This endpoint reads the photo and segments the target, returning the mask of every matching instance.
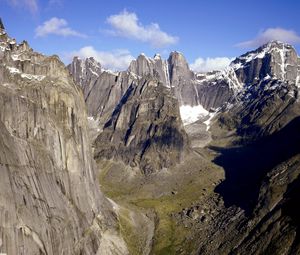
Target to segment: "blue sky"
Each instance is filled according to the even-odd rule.
[[[160,53],[164,58],[168,57],[170,51],[176,50],[182,52],[195,70],[203,71],[221,68],[229,63],[230,59],[258,46],[268,40],[276,39],[291,43],[300,53],[300,1],[292,0],[254,0],[250,1],[220,0],[209,0],[205,1],[195,0],[186,1],[154,0],[149,1],[135,0],[84,1],[52,0],[0,0],[0,13],[6,28],[10,35],[19,41],[26,39],[35,50],[46,54],[58,54],[66,64],[74,54],[83,57],[92,55],[102,62],[105,67],[113,69],[125,69],[132,58],[136,57],[142,52],[149,56]]]

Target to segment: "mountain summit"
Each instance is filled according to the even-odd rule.
[[[273,41],[268,43],[253,51],[247,53],[237,58],[232,62],[230,66],[235,70],[238,78],[242,83],[249,84],[259,79],[263,79],[268,76],[285,81],[291,82],[295,83],[298,76],[299,68],[299,59],[295,50],[292,46],[278,41]]]

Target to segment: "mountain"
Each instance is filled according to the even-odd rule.
[[[88,137],[87,116],[86,108],[82,92],[74,82],[64,65],[57,56],[45,56],[36,52],[24,41],[19,44],[13,39],[8,36],[1,21],[0,34],[0,125],[1,129],[0,143],[0,249],[2,254],[98,254],[104,252],[108,254],[128,254],[126,244],[119,234],[116,214],[111,203],[107,200],[99,189],[96,179],[96,170],[92,155],[91,144]]]
[[[127,164],[140,167],[144,174],[150,174],[165,167],[169,167],[180,162],[184,154],[188,152],[189,143],[187,135],[183,127],[180,117],[178,101],[172,94],[170,88],[157,80],[147,76],[136,83],[131,84],[115,109],[110,119],[105,125],[103,131],[97,138],[95,142],[95,158],[120,158]],[[156,157],[155,161],[151,160]]]
[[[165,61],[157,53],[152,59],[142,54],[131,62],[127,70],[115,72],[106,69],[93,58],[81,59],[76,56],[67,68],[56,56],[46,56],[34,51],[26,41],[19,43],[8,36],[0,19],[0,169],[0,253],[11,254],[190,254],[300,254],[299,230],[300,152],[300,109],[299,96],[300,58],[292,46],[275,40],[237,57],[225,70],[202,73],[192,72],[182,52],[173,51]]]
[[[92,58],[82,60],[77,57],[75,57],[70,65],[68,65],[68,69],[74,78],[74,81],[82,87],[86,104],[87,105],[88,115],[94,119],[101,125],[98,125],[102,128],[112,114],[115,107],[121,99],[130,85],[136,78],[136,77],[126,72],[122,72],[118,73],[107,70],[101,68],[101,64],[97,62]]]
[[[292,46],[276,41],[262,46],[235,59],[230,66],[227,73],[233,69],[242,87],[238,89],[235,94],[220,110],[210,129],[214,138],[210,148],[220,153],[213,161],[225,169],[225,180],[214,189],[222,196],[225,206],[215,218],[212,228],[216,230],[218,224],[223,225],[221,231],[215,231],[208,242],[200,245],[199,254],[207,254],[217,250],[222,254],[299,254],[299,222],[295,216],[299,210],[295,198],[299,191],[299,157],[300,153],[299,140],[299,122],[300,106],[298,97],[299,91],[299,57]],[[225,214],[230,219],[234,210],[239,210],[235,214],[234,221],[227,221]],[[211,244],[207,244],[213,240],[218,240]]]
[[[95,155],[97,159],[112,158],[120,160],[132,167],[139,166],[146,175],[155,173],[164,166],[173,170],[174,164],[165,164],[165,159],[172,159],[169,155],[176,150],[178,156],[186,147],[190,153],[196,150],[200,143],[194,140],[207,141],[207,135],[211,135],[211,141],[201,154],[213,151],[212,163],[220,166],[224,169],[225,177],[215,188],[215,193],[206,197],[204,204],[193,203],[192,207],[184,208],[182,212],[174,213],[173,219],[180,225],[193,226],[190,235],[194,237],[182,247],[195,247],[192,254],[267,254],[271,252],[275,254],[299,254],[298,229],[299,223],[296,216],[298,209],[295,198],[298,194],[299,164],[299,149],[298,120],[300,111],[298,98],[299,84],[299,57],[292,46],[277,41],[273,41],[238,57],[225,70],[206,73],[192,73],[183,55],[178,52],[172,52],[167,60],[163,60],[157,55],[152,59],[142,54],[130,64],[126,75],[133,75],[135,79],[118,103],[95,143]],[[187,132],[186,144],[179,151],[177,145],[168,151],[156,143],[156,135],[152,136],[146,130],[158,121],[158,128],[171,124],[168,116],[174,116],[178,119],[179,113],[185,129],[180,129],[180,120],[175,126],[183,138]],[[157,104],[166,92],[172,100],[168,105],[178,105],[181,111],[164,111],[167,115],[159,119],[152,117],[158,112],[156,107],[149,106],[150,99]],[[156,146],[146,158],[146,163],[143,161],[145,142]],[[195,158],[189,158],[189,162],[184,161],[170,160],[185,169]],[[168,144],[182,139],[172,135],[167,138]],[[142,101],[147,105],[143,115],[139,114]],[[211,213],[199,213],[199,208],[204,208]],[[189,140],[194,149],[190,149]],[[154,88],[160,93],[155,93]]]
[[[269,43],[234,60],[229,68],[234,70],[239,81],[242,85],[236,94],[235,99],[230,102],[238,102],[232,104],[221,113],[220,121],[220,125],[226,126],[230,129],[237,128],[237,134],[244,139],[252,140],[256,137],[274,133],[286,125],[292,120],[297,117],[299,112],[298,95],[300,71],[300,60],[296,52],[292,46],[275,41]]]

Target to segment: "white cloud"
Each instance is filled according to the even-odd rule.
[[[278,40],[283,42],[292,44],[296,44],[300,43],[300,36],[294,31],[281,28],[268,28],[268,29],[261,31],[254,39],[247,41],[239,43],[236,46],[244,48],[249,48],[258,47],[273,40]]]
[[[69,27],[67,21],[63,19],[60,19],[56,17],[54,17],[44,22],[43,25],[38,26],[35,31],[37,37],[42,37],[52,34],[63,36],[70,36],[85,37],[87,36],[74,30]]]
[[[115,15],[111,15],[111,16],[107,18],[107,23],[111,25],[113,29],[109,31],[112,35],[124,37],[138,40],[144,42],[150,43],[154,47],[161,48],[159,47],[164,47],[168,45],[174,44],[178,41],[178,37],[172,36],[161,30],[157,23],[152,23],[149,25],[145,26],[139,22],[137,15],[134,13],[130,13],[125,10],[120,13]]]
[[[225,57],[207,58],[206,59],[199,57],[201,58],[197,58],[192,64],[190,64],[191,69],[196,72],[205,72],[217,70],[222,70],[228,66],[232,60],[232,59]]]
[[[75,56],[77,56],[83,59],[87,58],[88,57],[93,57],[105,68],[113,70],[126,70],[128,67],[130,63],[134,58],[130,53],[128,50],[124,50],[104,51],[98,51],[91,46],[86,46],[77,51],[72,52],[68,54],[69,61],[70,60]]]
[[[28,9],[30,12],[34,14],[38,12],[38,1],[36,0],[7,0],[8,3],[15,7],[20,7]]]

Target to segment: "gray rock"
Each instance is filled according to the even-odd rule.
[[[87,118],[85,102],[80,89],[73,81],[64,65],[57,56],[48,57],[33,51],[26,42],[19,44],[7,36],[1,37],[0,60],[0,165],[0,219],[1,253],[10,254],[128,254],[126,246],[117,229],[116,216],[111,206],[99,189],[87,129]]]
[[[174,165],[180,162],[185,154],[189,152],[189,142],[186,134],[183,128],[179,112],[178,100],[173,96],[170,89],[166,87],[159,81],[151,79],[151,76],[147,76],[137,84],[133,83],[128,89],[113,113],[110,120],[105,124],[103,132],[98,137],[95,142],[95,158],[120,159],[133,167],[138,166],[146,175]]]
[[[128,71],[133,73],[141,77],[148,75],[152,76],[152,77],[157,79],[162,82],[165,86],[170,87],[170,77],[169,72],[168,65],[167,61],[161,59],[160,55],[156,54],[153,59],[148,57],[143,54],[141,54],[137,59],[132,61],[128,69]]]
[[[253,51],[247,53],[237,58],[233,61],[231,65],[235,70],[238,78],[241,83],[248,85],[255,82],[260,79],[263,79],[267,76],[273,77],[284,81],[291,82],[295,82],[297,76],[298,62],[298,57],[296,52],[294,48],[290,45],[276,41],[273,41]]]
[[[101,66],[93,57],[87,58],[84,60],[79,59],[81,58],[75,57],[74,56],[72,63],[67,66],[70,72],[73,77],[75,82],[81,86],[83,90],[85,99],[86,99],[90,92],[90,91],[95,83],[95,82],[101,73]]]

